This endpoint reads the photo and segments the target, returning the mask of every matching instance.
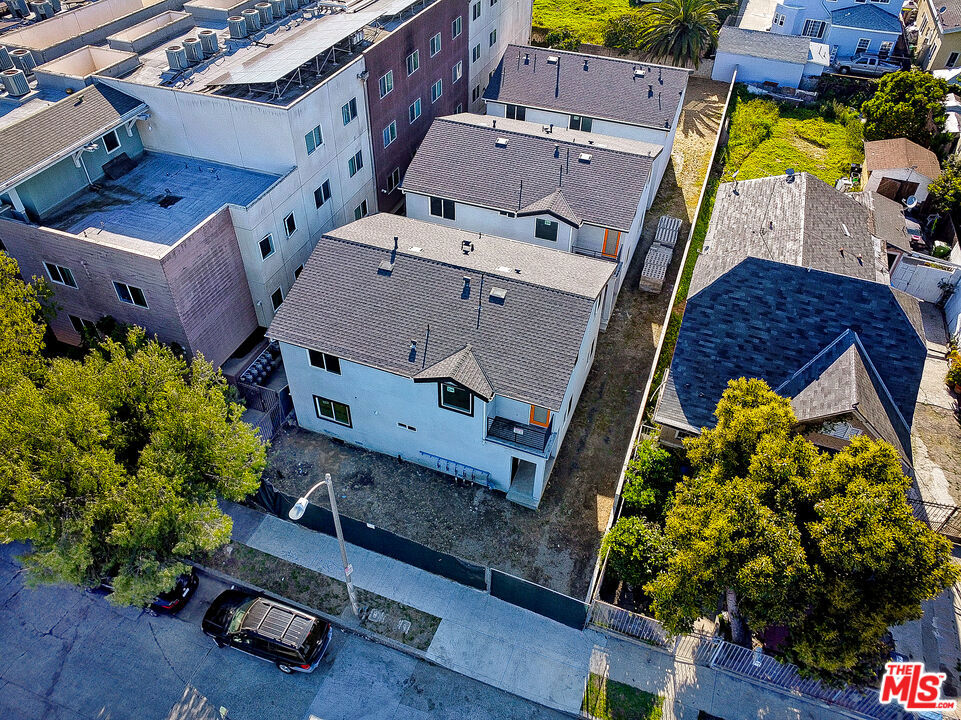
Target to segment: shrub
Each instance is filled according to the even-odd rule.
[[[568,29],[561,30],[551,30],[545,37],[545,42],[548,47],[564,50],[577,51],[582,43],[580,36]]]
[[[621,580],[634,589],[639,590],[656,577],[666,565],[669,554],[668,545],[660,529],[655,525],[639,517],[621,517],[605,536],[602,542],[602,554],[607,552],[607,567],[615,573]]]
[[[956,354],[951,357],[949,369],[946,375],[946,382],[949,386],[953,387],[957,385],[961,385],[961,358]]]
[[[950,255],[951,251],[950,246],[946,245],[939,245],[934,248],[932,253],[933,257],[941,259],[946,258]]]
[[[641,513],[651,520],[658,520],[663,514],[669,498],[676,484],[674,459],[670,453],[652,440],[645,440],[637,444],[633,458],[629,464],[626,474],[626,481],[622,491],[622,497],[627,511],[633,513]]]

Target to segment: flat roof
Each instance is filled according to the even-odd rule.
[[[94,239],[100,232],[135,239],[162,246],[172,246],[204,220],[227,204],[247,207],[279,180],[280,176],[272,175],[176,155],[147,152],[137,160],[136,168],[114,180],[104,178],[98,181],[96,190],[89,187],[40,221],[43,226]]]

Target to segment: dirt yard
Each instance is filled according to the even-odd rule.
[[[684,219],[680,237],[686,239],[715,138],[727,87],[707,80],[691,78],[672,156],[655,202],[647,216],[641,251],[636,253],[606,333],[601,334],[594,363],[538,510],[531,511],[506,501],[504,495],[475,486],[460,486],[453,478],[374,453],[338,445],[325,438],[302,431],[286,432],[277,437],[271,450],[270,476],[278,489],[293,493],[302,491],[328,471],[334,475],[341,511],[440,550],[512,573],[581,599],[587,594],[602,533],[612,509],[613,496],[652,362],[682,252],[677,251],[662,292],[656,296],[637,290],[642,261],[659,217],[665,213]]]

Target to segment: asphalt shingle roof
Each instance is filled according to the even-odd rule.
[[[678,111],[691,71],[679,68],[529,46],[509,45],[484,94],[485,99],[657,128],[668,130]],[[643,78],[635,76],[635,67],[644,70]],[[550,56],[559,58],[556,64],[547,62]]]
[[[932,0],[924,0],[928,3],[932,14],[939,17],[940,21],[946,32],[951,32],[955,31],[961,27],[961,0],[938,0],[935,2]],[[943,13],[936,13],[942,7],[946,8]]]
[[[905,138],[897,138],[888,140],[870,141],[864,143],[865,159],[863,165],[863,169],[866,174],[885,169],[899,169],[915,167],[917,172],[932,180],[940,176],[941,169],[937,157],[933,152]]]
[[[472,350],[472,346],[468,345],[460,350],[418,373],[414,377],[414,381],[434,381],[453,380],[485,400],[490,401],[495,393],[491,385]]]
[[[842,27],[893,33],[901,33],[902,29],[900,21],[896,15],[888,12],[872,4],[862,4],[832,11],[831,16],[832,25]]]
[[[625,231],[631,227],[659,148],[653,145],[629,141],[624,143],[583,133],[578,141],[562,139],[564,135],[545,133],[540,125],[485,117],[485,123],[459,115],[436,119],[421,144],[404,177],[403,188],[407,191],[443,197],[470,204],[514,212],[523,211],[530,206],[557,209],[552,197],[559,188],[563,191],[563,200],[573,217],[589,224]],[[498,138],[507,138],[506,146],[498,145]],[[588,163],[579,158],[585,153],[591,156]]]
[[[429,369],[456,372],[478,392],[482,376],[493,393],[559,411],[595,302],[613,273],[613,264],[520,242],[458,230],[387,214],[378,214],[336,229],[322,237],[267,331],[270,337],[412,378]],[[495,287],[507,292],[502,302],[490,293]],[[463,352],[469,344],[472,362],[464,362]],[[388,271],[380,268],[385,261],[394,263]]]
[[[906,227],[903,206],[899,203],[875,192],[869,191],[847,193],[847,196],[858,201],[870,211],[869,220],[869,226],[873,235],[884,240],[888,244],[907,252],[911,252],[910,240]]]
[[[124,116],[147,105],[138,100],[104,85],[94,84],[0,130],[0,189],[23,174],[47,162],[64,156],[68,150],[116,126]]]
[[[808,61],[811,42],[810,38],[797,36],[776,34],[771,32],[746,29],[726,25],[720,28],[717,51],[733,54],[800,64],[804,64]]]

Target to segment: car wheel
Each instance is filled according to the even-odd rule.
[[[280,671],[286,674],[291,674],[294,672],[292,668],[285,664],[277,662],[277,666]]]
[[[214,638],[214,641],[218,648],[222,648],[226,647],[226,642],[219,638]]]
[[[845,75],[849,74],[850,70],[848,67],[841,67],[839,71],[840,73]]]

